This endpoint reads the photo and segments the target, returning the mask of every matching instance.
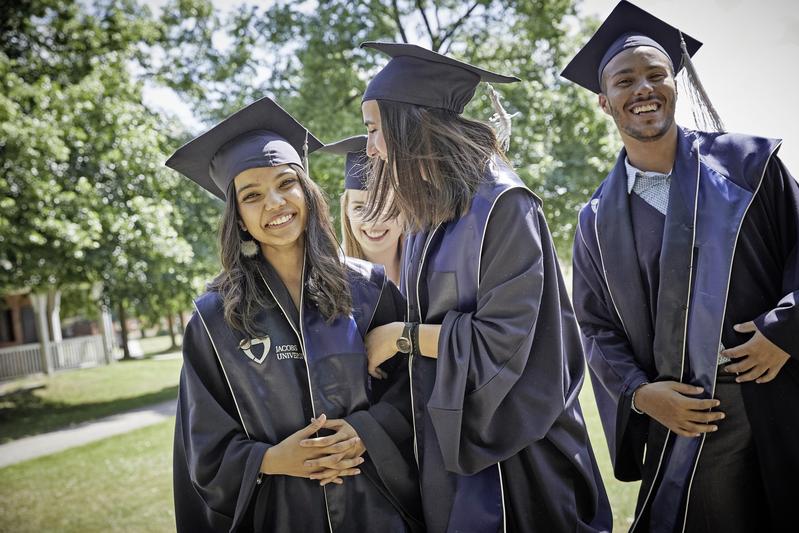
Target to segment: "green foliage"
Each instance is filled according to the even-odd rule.
[[[371,76],[386,62],[383,55],[357,47],[365,40],[410,40],[485,67],[519,76],[525,82],[498,87],[508,111],[517,112],[509,155],[524,180],[541,196],[562,260],[569,257],[577,211],[607,170],[616,147],[591,95],[559,79],[558,72],[583,36],[569,0],[477,0],[468,4],[447,0],[428,1],[328,0],[301,3],[280,1],[262,7],[246,2],[220,16],[210,0],[172,0],[156,17],[134,0],[25,0],[0,8],[0,288],[87,287],[101,282],[105,301],[151,320],[190,307],[190,300],[217,269],[215,231],[221,205],[163,165],[166,156],[191,136],[174,116],[154,113],[141,102],[144,83],[171,87],[187,100],[199,118],[211,123],[264,94],[272,95],[325,142],[362,132],[359,98]],[[343,161],[332,155],[312,157],[312,174],[331,198],[331,209],[337,218]],[[485,121],[493,112],[484,87],[465,111],[467,116]]]
[[[609,138],[609,121],[602,117],[592,96],[558,77],[558,73],[584,36],[570,0],[477,0],[468,4],[448,0],[424,1],[327,0],[310,3],[277,2],[264,9],[245,4],[223,20],[209,9],[209,0],[177,0],[166,9],[165,22],[173,28],[168,32],[169,58],[159,70],[160,79],[188,98],[204,119],[212,121],[265,94],[270,94],[326,142],[365,131],[360,119],[360,97],[370,77],[386,62],[383,55],[357,47],[364,40],[386,40],[415,42],[497,71],[514,74],[525,80],[521,83],[497,87],[509,111],[522,113],[516,118],[509,155],[525,182],[544,200],[544,207],[562,259],[569,259],[577,212],[606,173],[617,147]],[[342,162],[331,155],[312,158],[313,176],[334,199],[341,193]],[[485,121],[494,113],[484,87],[465,111],[466,116]],[[338,201],[331,201],[331,210],[337,215]],[[226,45],[214,48],[208,44],[215,40]]]
[[[0,289],[62,287],[102,283],[104,298],[115,305],[122,304],[140,313],[158,316],[187,308],[201,278],[207,278],[213,271],[213,229],[217,208],[207,194],[184,186],[180,179],[162,166],[177,137],[186,135],[178,122],[152,113],[142,102],[142,80],[133,75],[147,67],[148,49],[161,34],[160,25],[133,0],[99,1],[87,8],[82,2],[44,1],[25,3],[25,9],[11,10],[0,29],[0,149],[3,155],[0,170]]]

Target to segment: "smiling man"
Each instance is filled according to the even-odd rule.
[[[738,532],[794,530],[793,485],[799,474],[799,258],[799,187],[776,156],[780,141],[744,135],[686,130],[675,123],[676,75],[684,66],[691,71],[689,90],[704,95],[689,60],[702,44],[635,6],[623,0],[563,72],[563,76],[598,94],[599,105],[615,122],[624,144],[615,166],[580,213],[574,249],[574,301],[616,477],[624,481],[642,480],[632,531]],[[713,109],[707,101],[698,111]],[[712,123],[720,123],[711,111]]]

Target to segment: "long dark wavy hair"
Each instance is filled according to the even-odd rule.
[[[381,118],[381,128],[387,149],[387,161],[372,157],[368,174],[367,220],[372,220],[381,212],[389,216],[404,215],[411,231],[416,231],[460,217],[466,211],[477,188],[484,181],[486,168],[493,156],[505,157],[492,128],[485,124],[465,118],[451,111],[377,99]]]
[[[225,207],[220,224],[219,239],[222,271],[208,286],[208,290],[219,292],[223,300],[224,318],[231,327],[254,338],[265,333],[255,328],[255,315],[265,307],[273,307],[275,303],[261,276],[266,260],[260,252],[253,259],[241,255],[241,239],[252,239],[248,232],[242,232],[239,226],[239,217],[234,187],[231,183],[231,188],[227,193]],[[353,306],[345,266],[340,258],[338,245],[324,194],[299,165],[289,164],[297,174],[304,193],[308,214],[305,231],[306,283],[306,294],[328,321],[339,315],[349,315]]]

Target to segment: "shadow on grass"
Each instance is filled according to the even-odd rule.
[[[143,358],[151,358],[155,356],[163,355],[173,353],[182,354],[182,349],[180,345],[176,348],[167,348],[159,351],[153,352],[148,352],[143,355]]]
[[[22,389],[6,395],[0,398],[0,444],[17,439],[60,429],[84,422],[177,398],[179,386],[175,385],[137,396],[122,398],[101,402],[74,404],[49,400],[35,394],[35,389]]]

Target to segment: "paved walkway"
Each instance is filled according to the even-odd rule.
[[[90,422],[83,423],[69,428],[16,440],[0,446],[0,468],[28,460],[47,455],[116,435],[121,434],[166,420],[175,415],[176,407],[176,400],[170,400],[165,402],[146,407],[136,409]]]

